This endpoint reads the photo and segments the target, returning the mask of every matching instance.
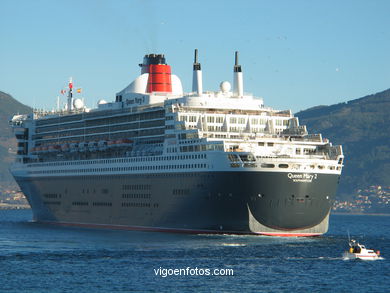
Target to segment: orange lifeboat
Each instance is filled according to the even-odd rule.
[[[133,143],[133,141],[129,139],[125,138],[121,139],[120,139],[116,141],[116,146],[120,147],[124,147],[129,145]]]
[[[107,142],[107,146],[110,148],[115,146],[116,145],[116,141],[114,140],[110,140]]]
[[[118,147],[122,146],[123,142],[123,139],[118,139],[117,141],[116,139],[115,145]]]
[[[49,152],[54,152],[59,151],[61,150],[61,146],[59,145],[50,145],[48,148]]]

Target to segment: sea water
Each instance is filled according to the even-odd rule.
[[[334,215],[330,216],[330,231],[321,237],[297,238],[289,238],[258,236],[212,235],[197,235],[69,228],[46,225],[31,222],[31,210],[0,210],[0,292],[390,292],[390,216],[368,216]],[[343,260],[342,253],[348,249],[348,240],[347,231],[356,239],[370,248],[380,251],[384,259],[376,261]]]

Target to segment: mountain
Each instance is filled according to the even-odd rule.
[[[335,144],[341,144],[343,147],[345,158],[343,171],[339,188],[339,195],[354,194],[357,189],[364,188],[374,185],[390,186],[390,89],[387,90],[343,103],[327,106],[318,106],[296,113],[300,120],[300,124],[306,124],[310,133],[322,133],[323,137],[329,138]]]
[[[20,113],[22,114],[29,113],[33,110],[31,108],[22,104],[16,100],[10,95],[1,91],[0,92],[0,181],[8,181],[12,180],[11,176],[8,170],[8,166],[14,159],[14,154],[16,151],[16,140],[12,131],[8,124],[9,119],[16,113]]]

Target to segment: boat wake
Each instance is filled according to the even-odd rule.
[[[240,243],[222,243],[221,246],[237,247],[247,246],[245,245],[247,244]]]
[[[288,257],[285,259],[290,260],[327,260],[325,261],[334,260],[340,260],[343,258],[337,257],[328,257],[320,256],[318,257]]]
[[[385,260],[385,258],[381,256],[380,256],[376,258],[359,258],[354,256],[349,253],[345,252],[342,256],[342,258],[344,261],[353,260],[369,261],[380,260]]]

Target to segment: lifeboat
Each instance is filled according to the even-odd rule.
[[[109,140],[107,143],[107,147],[110,148],[117,146],[116,145],[116,141],[114,140]]]
[[[118,139],[117,141],[116,139],[115,145],[116,147],[120,147],[123,146],[123,139]]]
[[[61,146],[59,145],[50,145],[48,148],[49,152],[56,152],[61,150]]]
[[[132,144],[133,143],[132,140],[124,138],[122,139],[120,139],[116,141],[116,146],[119,147],[126,147]]]

